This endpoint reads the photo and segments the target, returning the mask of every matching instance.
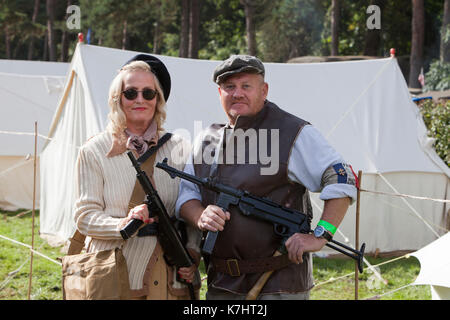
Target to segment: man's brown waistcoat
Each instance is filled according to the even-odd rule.
[[[284,111],[271,102],[266,101],[263,109],[253,117],[238,117],[234,129],[227,128],[224,142],[223,157],[219,159],[216,169],[211,170],[211,158],[215,154],[226,125],[213,125],[206,129],[202,137],[202,148],[196,148],[194,152],[194,166],[196,176],[207,177],[212,173],[221,183],[249,192],[257,196],[265,197],[282,205],[306,213],[312,219],[312,212],[308,192],[304,186],[290,181],[287,174],[289,156],[296,138],[307,122]],[[237,207],[230,207],[231,218],[219,234],[211,258],[242,260],[271,257],[280,246],[280,237],[275,234],[272,224],[242,215]],[[305,254],[303,263],[299,265],[291,263],[287,266],[274,272],[260,293],[294,293],[309,290],[312,286],[312,264],[309,254]],[[244,294],[248,292],[262,273],[251,273],[235,276],[219,272],[210,267],[208,271],[208,285],[236,293]],[[261,174],[261,169],[270,166],[259,156],[255,164],[254,155],[262,150],[262,155],[276,160],[275,154],[278,150],[278,169],[275,174],[269,175]],[[213,192],[201,189],[203,206],[216,203],[217,195]],[[252,137],[245,140],[245,148],[238,141],[237,135],[244,133]],[[242,156],[241,151],[245,151],[245,162]],[[278,139],[272,141],[271,137],[277,137],[278,132]],[[199,159],[203,160],[200,165]]]

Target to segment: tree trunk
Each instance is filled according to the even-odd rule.
[[[17,58],[18,53],[22,50],[23,46],[20,42],[14,47],[14,49],[12,55],[12,59],[16,60]]]
[[[198,57],[199,35],[199,17],[200,9],[199,0],[191,0],[190,12],[190,16],[189,45],[189,52],[188,54],[189,58],[197,59]]]
[[[46,32],[44,38],[43,52],[42,61],[47,61],[48,59],[48,32]]]
[[[339,31],[340,9],[340,5],[339,0],[332,0],[331,11],[331,55],[336,57],[339,53]]]
[[[246,21],[246,33],[248,52],[249,55],[256,56],[257,52],[256,38],[255,29],[255,5],[252,0],[241,0],[241,4],[245,5],[244,6],[244,9]]]
[[[367,27],[365,36],[364,55],[371,56],[375,56],[379,55],[380,46],[381,42],[381,29],[368,29]],[[370,4],[378,6],[382,12],[385,6],[386,2],[386,0],[371,0]]]
[[[33,56],[34,46],[34,41],[35,39],[33,35],[30,39],[30,41],[28,47],[28,53],[27,58],[28,60],[32,60]],[[33,13],[32,18],[32,23],[34,24],[36,22],[39,10],[39,8],[40,0],[35,0],[34,5]]]
[[[159,54],[160,52],[160,31],[159,24],[160,23],[156,22],[154,24],[154,28],[153,45],[153,53],[155,54]]]
[[[445,62],[450,63],[450,0],[445,0],[444,7],[444,12],[441,35],[440,52],[440,58],[441,62]],[[445,41],[445,37],[447,37],[447,41]]]
[[[11,48],[9,30],[7,24],[4,28],[5,36],[5,45],[6,55],[6,59],[11,59]]]
[[[126,50],[127,48],[128,33],[127,30],[127,19],[125,19],[123,25],[122,42],[122,50]]]
[[[424,0],[412,0],[412,35],[411,50],[410,63],[409,86],[411,88],[422,88],[418,78],[421,69],[423,65],[424,37]]]
[[[61,41],[61,46],[60,59],[62,62],[66,62],[68,57],[68,41],[67,32],[64,30],[63,29]]]
[[[181,22],[180,39],[179,56],[184,58],[188,57],[189,45],[189,11],[190,1],[188,0],[182,0],[181,3],[182,7],[181,10]]]
[[[66,62],[68,59],[68,49],[69,45],[68,40],[68,33],[66,30],[66,28],[63,28],[61,44],[61,60],[62,62]],[[71,0],[67,0],[67,7],[69,7],[72,3],[72,1]],[[65,16],[65,20],[66,22],[69,16],[69,15],[67,12]]]
[[[55,14],[55,4],[56,6],[55,0],[46,0],[47,18],[47,28],[48,38],[49,56],[49,60],[52,61],[56,61],[56,43],[54,26]]]

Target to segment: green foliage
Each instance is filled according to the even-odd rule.
[[[441,35],[442,39],[445,43],[450,43],[450,23],[445,29],[441,31]]]
[[[0,300],[23,300],[27,299],[29,282],[30,262],[30,252],[27,248],[0,238],[1,245],[0,256]],[[62,272],[60,266],[35,254],[33,260],[33,270],[31,300],[58,300],[62,299],[61,283],[61,276]],[[16,216],[21,211],[13,212],[0,212],[0,234],[26,244],[31,244],[32,217],[30,212],[23,216]],[[35,250],[55,260],[62,255],[61,248],[49,246],[46,241],[39,237],[39,212],[36,212],[34,246]]]
[[[80,8],[82,16],[82,29],[85,34],[89,28],[92,32],[91,41],[92,44],[100,44],[107,47],[122,48],[124,45],[127,50],[132,41],[136,51],[148,51],[147,44],[144,39],[152,38],[153,27],[156,22],[156,10],[151,10],[150,1],[140,1],[134,0],[130,1],[110,0],[80,0]],[[124,31],[128,36],[127,43],[123,43],[124,37]],[[140,41],[134,41],[135,36],[139,37]]]
[[[35,36],[40,37],[44,35],[46,29],[45,25],[38,23],[32,23],[27,15],[28,13],[22,9],[28,6],[29,2],[24,0],[16,1],[6,0],[0,7],[0,29],[5,36],[8,36],[13,52],[10,53],[13,55],[17,54],[20,49],[31,37]],[[4,56],[3,52],[1,52],[0,57]]]
[[[260,31],[258,38],[259,46],[263,59],[267,61],[284,62],[294,57],[307,55],[318,54],[321,48],[321,43],[320,39],[324,17],[324,9],[319,1],[311,0],[288,0],[286,1],[274,1],[268,5],[265,11],[265,19],[263,24],[261,24]]]
[[[60,60],[61,42],[63,31],[69,40],[69,61],[77,40],[77,35],[80,31],[85,34],[91,29],[91,44],[166,55],[178,56],[179,52],[181,25],[181,2],[177,0],[73,0],[71,5],[79,5],[81,13],[81,29],[68,29],[66,25],[67,13],[67,1],[55,1],[55,40],[57,44],[57,56]],[[254,0],[257,53],[264,61],[284,62],[295,56],[316,55],[329,55],[331,40],[330,29],[330,14],[331,0]],[[247,53],[245,15],[242,0],[202,0],[200,4],[199,59],[223,59],[234,53]],[[7,49],[12,59],[27,59],[28,45],[34,38],[33,59],[42,60],[45,56],[47,20],[47,1],[40,1],[36,23],[31,22],[35,1],[27,0],[2,0],[0,8],[0,28],[5,36],[4,41],[0,41],[0,58],[5,58]],[[411,45],[411,1],[390,1],[385,1],[381,13],[380,45],[378,51],[379,56],[387,55],[391,47],[397,48],[397,56],[408,56]],[[339,36],[339,54],[344,55],[361,55],[364,51],[367,30],[366,23],[368,16],[366,10],[370,2],[366,0],[341,1]],[[443,7],[442,0],[430,0],[425,2],[425,69],[429,60],[437,58],[437,46],[442,20]],[[450,32],[443,32],[442,37],[448,39]]]
[[[382,30],[381,43],[382,46],[380,55],[389,54],[390,48],[395,48],[397,56],[409,55],[411,48],[411,33],[412,1],[387,1],[386,6],[382,11],[381,16],[381,32]],[[425,46],[429,46],[428,40],[430,37],[427,33]]]
[[[324,258],[314,257],[314,274],[316,286],[311,293],[311,300],[350,300],[354,298],[354,278],[351,274],[354,270],[354,263],[348,258]],[[30,264],[30,254],[29,249],[0,238],[0,300],[23,300],[27,299]],[[359,285],[360,299],[364,299],[392,291],[398,288],[412,283],[419,273],[420,263],[414,258],[396,260],[376,268],[387,282],[387,284],[376,282],[373,275],[367,268],[359,277]],[[33,261],[33,271],[31,300],[62,300],[61,281],[61,267],[35,254]],[[26,244],[31,244],[31,230],[32,218],[31,213],[19,217],[17,212],[0,212],[0,234]],[[411,286],[393,293],[384,295],[381,299],[396,300],[426,300],[431,298],[428,286]],[[39,211],[35,219],[35,250],[55,260],[62,256],[61,247],[51,247],[38,235],[39,225]],[[371,264],[376,265],[390,259],[367,257]],[[201,300],[205,300],[206,286],[206,280],[204,279],[200,294]],[[203,260],[200,265],[200,271],[202,279],[206,277]],[[335,281],[329,279],[343,277]]]
[[[443,62],[436,60],[430,64],[430,69],[425,75],[425,82],[424,91],[441,91],[450,89],[450,62]]]
[[[366,19],[369,17],[366,15],[367,1],[359,0],[341,2],[339,42],[339,55],[357,55],[362,54],[364,47],[364,38],[366,30]],[[329,22],[331,18],[331,10],[329,10]]]
[[[420,262],[414,257],[399,259],[392,262],[384,263],[395,258],[380,258],[366,257],[370,264],[374,267],[375,273],[365,265],[364,272],[358,276],[359,281],[358,288],[359,299],[363,300],[368,299],[397,300],[427,300],[431,299],[431,294],[428,286],[407,286],[415,280],[420,271]],[[336,259],[314,257],[314,275],[316,287],[312,289],[310,298],[313,300],[352,300],[355,296],[355,278],[354,274],[355,266],[352,260],[345,258],[334,258]],[[405,286],[406,287],[398,291],[394,290]],[[338,279],[333,282],[332,279]]]
[[[450,150],[449,152],[450,144],[450,101],[436,103],[430,100],[421,103],[421,112],[426,126],[428,130],[428,136],[435,139],[434,147],[437,153],[444,162],[450,167]]]
[[[232,54],[246,53],[245,25],[245,14],[239,0],[222,1],[207,1],[203,2],[201,10],[201,19],[203,22],[200,27],[200,42],[199,59],[205,59],[222,60],[227,58]]]

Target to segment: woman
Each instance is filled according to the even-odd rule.
[[[170,75],[162,62],[153,56],[141,54],[133,58],[122,67],[110,86],[109,97],[110,114],[107,129],[87,141],[80,150],[77,164],[78,176],[78,199],[76,203],[75,219],[78,230],[89,238],[87,252],[94,252],[122,247],[128,268],[131,296],[137,299],[190,299],[186,286],[176,280],[175,269],[167,266],[164,260],[162,250],[156,236],[140,233],[124,241],[119,231],[132,219],[141,219],[146,225],[155,222],[155,218],[150,218],[147,206],[141,201],[131,200],[136,182],[136,173],[125,151],[132,150],[136,158],[140,157],[165,134],[162,125],[165,119],[165,105],[170,92]],[[155,187],[169,214],[173,216],[178,190],[178,180],[172,179],[162,170],[157,169],[152,172],[146,172]],[[153,165],[167,157],[172,166],[182,170],[191,146],[179,136],[173,136],[158,149]],[[187,249],[197,264],[187,268],[180,268],[179,276],[199,288],[200,284],[197,267],[200,260],[199,246],[200,242],[200,233],[187,225]]]

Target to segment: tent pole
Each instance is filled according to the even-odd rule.
[[[53,133],[56,128],[57,122],[58,121],[60,117],[65,104],[71,88],[73,84],[74,77],[76,74],[75,70],[71,69],[70,77],[64,92],[61,100],[56,111],[56,113],[53,119],[50,129],[48,133],[48,138],[52,137]],[[44,148],[46,147],[49,142],[49,139],[46,139],[46,141],[44,144]]]
[[[355,248],[359,248],[359,229],[360,207],[360,194],[361,184],[362,172],[360,169],[358,172],[358,187],[357,192],[356,213],[356,221],[355,226],[356,224],[355,237]],[[355,300],[358,300],[359,280],[359,275],[358,264],[359,263],[355,262]]]
[[[33,198],[32,219],[32,231],[30,257],[30,271],[29,278],[28,295],[28,299],[29,301],[31,297],[32,279],[33,257],[34,244],[35,222],[35,209],[36,187],[36,176],[37,148],[37,135],[38,137],[37,128],[37,121],[35,121],[35,129],[34,162],[34,168],[33,189]]]

